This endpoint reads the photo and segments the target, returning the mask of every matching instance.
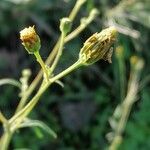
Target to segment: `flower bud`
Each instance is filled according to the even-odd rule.
[[[89,65],[94,63],[100,59],[109,60],[107,61],[111,63],[111,59],[112,53],[113,51],[111,47],[114,42],[115,42],[116,38],[116,34],[117,32],[115,28],[114,27],[110,27],[103,30],[99,33],[96,33],[94,34],[86,40],[81,50],[80,49],[79,58],[83,63],[85,65]]]
[[[22,40],[22,44],[28,52],[30,54],[32,54],[39,50],[41,46],[40,39],[36,32],[34,28],[34,25],[33,27],[29,26],[29,27],[24,29],[21,31],[20,32],[20,39]]]
[[[70,19],[68,18],[62,18],[60,22],[60,31],[65,33],[66,35],[69,31],[70,32],[72,24]]]

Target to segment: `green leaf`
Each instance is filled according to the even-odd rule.
[[[19,88],[21,87],[21,83],[18,81],[14,79],[8,78],[3,78],[5,79],[0,79],[0,86],[7,84],[9,84],[15,86]]]
[[[55,138],[57,138],[57,134],[48,126],[43,122],[38,120],[36,120],[26,119],[20,126],[20,128],[29,127],[38,127],[42,129],[49,134]]]

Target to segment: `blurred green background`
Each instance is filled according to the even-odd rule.
[[[114,49],[119,46],[122,48],[122,56],[120,61],[114,52],[111,65],[102,60],[91,66],[79,69],[62,79],[66,87],[63,88],[55,84],[43,95],[39,103],[29,117],[34,119],[38,119],[43,121],[57,133],[58,138],[54,139],[48,134],[37,129],[33,129],[25,128],[15,133],[10,146],[10,150],[14,149],[25,148],[36,150],[98,150],[107,148],[109,144],[106,135],[112,131],[108,121],[117,106],[122,100],[125,97],[130,70],[130,57],[136,55],[144,59],[145,65],[141,77],[141,85],[138,95],[138,99],[133,106],[123,137],[123,141],[120,147],[121,150],[150,150],[150,71],[150,51],[149,47],[150,39],[150,0],[88,0],[82,7],[73,24],[73,30],[80,24],[80,19],[88,15],[91,9],[95,7],[99,10],[100,14],[79,36],[65,45],[65,49],[56,72],[59,72],[75,62],[78,57],[78,53],[84,42],[89,36],[96,32],[100,32],[104,28],[108,26],[114,25],[120,32]],[[35,25],[42,41],[41,56],[45,60],[56,42],[60,34],[59,27],[60,18],[67,16],[75,4],[75,0],[0,0],[0,78],[10,78],[20,79],[22,69],[31,67],[32,73],[30,83],[40,69],[33,56],[27,54],[21,44],[19,37],[19,31],[30,25]],[[5,115],[8,118],[12,116],[18,103],[19,98],[18,96],[19,90],[11,86],[0,86],[0,109]],[[0,135],[3,131],[1,125],[0,127]],[[121,70],[118,62],[121,61]]]

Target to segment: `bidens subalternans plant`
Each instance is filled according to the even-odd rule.
[[[112,50],[111,48],[116,39],[116,35],[117,31],[114,27],[110,27],[101,31],[100,33],[96,33],[94,34],[86,40],[83,46],[80,51],[78,60],[72,65],[65,70],[60,73],[56,75],[51,76],[52,71],[51,68],[54,65],[47,67],[47,66],[42,59],[39,53],[40,45],[40,40],[38,35],[37,35],[33,25],[33,27],[26,28],[20,32],[20,38],[22,41],[25,48],[29,53],[30,54],[34,54],[37,60],[40,64],[42,68],[43,72],[43,79],[44,79],[38,91],[32,99],[26,104],[7,122],[10,125],[6,127],[9,128],[9,134],[10,138],[16,130],[22,126],[22,124],[27,124],[27,125],[34,121],[27,119],[28,114],[30,113],[39,100],[42,95],[51,84],[55,82],[60,82],[59,80],[63,77],[81,66],[85,66],[90,65],[96,62],[101,59],[110,61],[111,63]],[[55,55],[57,59],[54,59],[55,64],[53,70],[54,70],[58,61],[60,57],[61,56],[59,52],[63,53],[62,52],[63,47],[64,43],[64,39],[67,34],[68,30],[67,32],[62,30],[62,32],[65,32],[60,41],[60,47],[58,52],[59,56]],[[51,131],[49,132],[56,138],[56,134]],[[5,143],[6,141],[2,139],[1,143]],[[5,148],[2,148],[2,150],[5,150]]]
[[[29,86],[28,82],[28,78],[23,82],[18,83],[21,84],[26,84],[26,86],[18,86],[21,87],[25,87],[19,96],[21,97],[15,113],[10,119],[6,119],[2,113],[0,113],[0,120],[3,124],[4,132],[0,140],[0,150],[7,150],[12,137],[16,130],[20,128],[25,127],[37,126],[43,129],[54,137],[57,137],[54,131],[52,130],[46,125],[42,121],[32,120],[28,116],[40,99],[43,93],[49,88],[52,83],[56,82],[62,85],[60,79],[74,70],[81,66],[85,66],[90,65],[96,62],[101,59],[107,60],[111,63],[112,50],[111,48],[113,43],[115,42],[117,30],[113,27],[110,27],[101,31],[100,33],[96,33],[89,37],[85,42],[79,53],[79,57],[75,63],[63,71],[57,74],[56,75],[54,71],[57,66],[65,45],[66,43],[74,38],[86,28],[94,19],[98,14],[98,10],[94,8],[91,11],[88,17],[81,18],[81,22],[79,26],[75,30],[71,31],[71,26],[80,8],[86,0],[77,0],[75,5],[69,16],[61,19],[60,22],[60,30],[61,34],[54,48],[50,54],[45,63],[40,55],[41,41],[40,36],[36,33],[34,25],[20,31],[20,37],[22,44],[29,54],[34,55],[39,63],[42,69],[37,76]],[[33,97],[29,98],[32,93],[38,86],[39,83],[39,88]],[[43,79],[40,85],[41,78]],[[84,25],[83,23],[84,20]]]

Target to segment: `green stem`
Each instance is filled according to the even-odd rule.
[[[49,78],[48,71],[43,60],[42,59],[39,53],[39,51],[36,51],[34,54],[37,60],[41,66],[43,70],[44,75],[45,74],[47,81],[49,81]]]
[[[98,14],[98,10],[94,8],[93,8],[90,13],[88,17],[84,18],[84,23],[81,21],[80,25],[73,31],[67,36],[66,35],[65,42],[67,42],[73,39],[74,38],[86,28],[95,18]]]
[[[61,78],[74,70],[79,67],[82,66],[82,63],[79,59],[78,61],[68,68],[62,72],[52,78],[51,79],[52,84],[54,81],[55,83],[55,81],[60,79]]]
[[[86,1],[87,0],[77,0],[77,1],[69,16],[69,18],[72,22],[74,20],[77,14],[81,7]]]
[[[8,150],[8,147],[10,143],[12,135],[12,133],[6,133],[8,132],[4,133],[5,134],[1,137],[0,144],[0,150]]]
[[[11,140],[12,135],[13,133],[10,128],[10,126],[8,120],[4,117],[2,113],[1,112],[1,116],[3,119],[4,134],[2,136],[0,140],[0,150],[7,150],[10,142]]]
[[[120,82],[119,80],[120,84],[120,98],[122,101],[125,97],[126,86],[125,82],[126,84],[125,73],[126,73],[125,70],[124,58],[118,58],[118,62],[119,72],[119,76]]]
[[[60,39],[60,45],[58,51],[58,52],[54,61],[50,69],[51,73],[53,73],[54,69],[55,69],[62,54],[64,43],[65,38],[66,34],[65,35],[64,31],[62,31]]]
[[[50,82],[49,82],[44,85],[43,86],[32,99],[28,104],[15,115],[9,120],[10,125],[11,124],[14,124],[15,126],[15,127],[19,125],[17,124],[20,124],[25,117],[30,113],[33,108],[37,103],[39,99],[42,95],[46,89],[47,89],[50,84]],[[14,123],[15,120],[17,123]]]

